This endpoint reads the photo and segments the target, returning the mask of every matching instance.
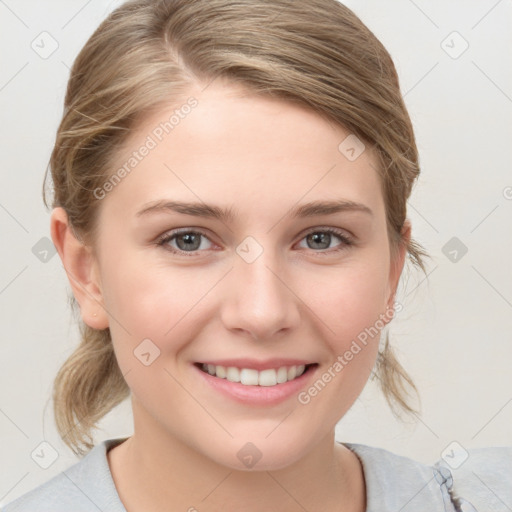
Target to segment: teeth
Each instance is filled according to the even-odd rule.
[[[231,367],[225,367],[220,365],[202,364],[202,370],[213,376],[220,378],[224,378],[232,382],[238,382],[244,385],[257,386],[273,386],[293,380],[301,376],[305,370],[305,365],[292,366],[288,367],[284,366],[276,369],[267,369],[262,371],[258,371],[254,369]]]
[[[276,370],[272,369],[267,369],[260,372],[259,373],[258,384],[261,386],[273,386],[277,384],[277,379]]]
[[[240,378],[241,376],[240,382],[245,385],[258,385],[259,382],[258,371],[253,369],[242,369],[240,372]]]
[[[240,372],[238,368],[234,367],[228,367],[226,370],[226,379],[232,382],[240,382]]]
[[[282,383],[287,382],[288,379],[287,374],[288,376],[288,371],[286,367],[280,367],[277,372],[276,377],[277,383]]]

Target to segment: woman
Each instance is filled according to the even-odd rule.
[[[407,396],[415,387],[380,334],[396,312],[395,293],[407,256],[422,270],[425,252],[412,238],[405,205],[420,171],[412,126],[401,96],[396,71],[387,50],[350,10],[335,1],[144,0],[128,2],[114,11],[93,34],[74,63],[66,97],[64,114],[50,162],[54,191],[51,231],[82,318],[82,342],[57,375],[54,391],[56,423],[62,438],[77,454],[89,454],[75,466],[7,506],[4,510],[172,510],[393,511],[474,510],[479,491],[470,483],[471,467],[496,480],[494,490],[504,504],[511,496],[505,475],[512,467],[510,450],[482,450],[471,455],[464,473],[451,473],[446,462],[430,467],[374,447],[335,442],[334,428],[361,392],[374,367],[391,404],[413,411]],[[94,447],[90,431],[105,414],[130,395],[132,403],[135,433],[129,438],[108,440]]]

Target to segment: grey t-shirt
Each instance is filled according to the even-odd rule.
[[[470,450],[468,458],[460,468],[453,470],[443,460],[431,466],[392,453],[386,450],[361,444],[343,443],[346,447],[352,450],[362,462],[367,492],[367,512],[510,512],[512,508],[512,448],[487,448]],[[96,446],[81,460],[59,474],[5,506],[1,512],[126,512],[118,494],[111,474],[106,452],[127,438],[105,440]]]

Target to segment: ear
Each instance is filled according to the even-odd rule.
[[[387,306],[388,310],[394,310],[394,305],[395,297],[398,285],[404,266],[407,253],[407,246],[411,238],[411,223],[407,218],[404,222],[401,233],[402,237],[402,242],[395,252],[390,263],[389,288],[388,287]]]
[[[73,294],[79,305],[82,319],[90,327],[96,329],[104,329],[109,326],[108,317],[104,306],[98,266],[91,248],[77,238],[70,225],[66,211],[62,207],[57,207],[51,213],[51,237],[60,257],[70,283]]]

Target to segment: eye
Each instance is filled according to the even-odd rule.
[[[163,247],[173,253],[182,255],[193,256],[202,250],[206,250],[211,248],[212,243],[204,232],[185,228],[187,229],[176,230],[166,233],[157,240],[157,245]],[[305,240],[308,245],[306,248],[312,249],[314,252],[331,254],[345,249],[353,244],[352,239],[343,231],[332,228],[317,228],[307,233],[301,240]],[[336,237],[341,243],[332,248],[331,244]],[[208,242],[203,243],[204,239]]]
[[[161,246],[174,253],[192,253],[191,255],[199,250],[204,250],[210,248],[202,243],[202,239],[208,240],[209,243],[211,243],[207,237],[206,234],[200,231],[194,231],[187,229],[185,230],[175,231],[165,234],[157,240],[157,245]],[[175,246],[171,245],[175,242]]]
[[[317,228],[313,231],[311,231],[301,240],[305,240],[308,245],[309,243],[309,248],[315,249],[319,249],[323,252],[331,253],[340,251],[345,249],[349,246],[353,245],[353,241],[345,232],[332,228]],[[332,250],[325,251],[328,249],[332,249],[331,244],[333,238],[337,238],[342,242]]]

